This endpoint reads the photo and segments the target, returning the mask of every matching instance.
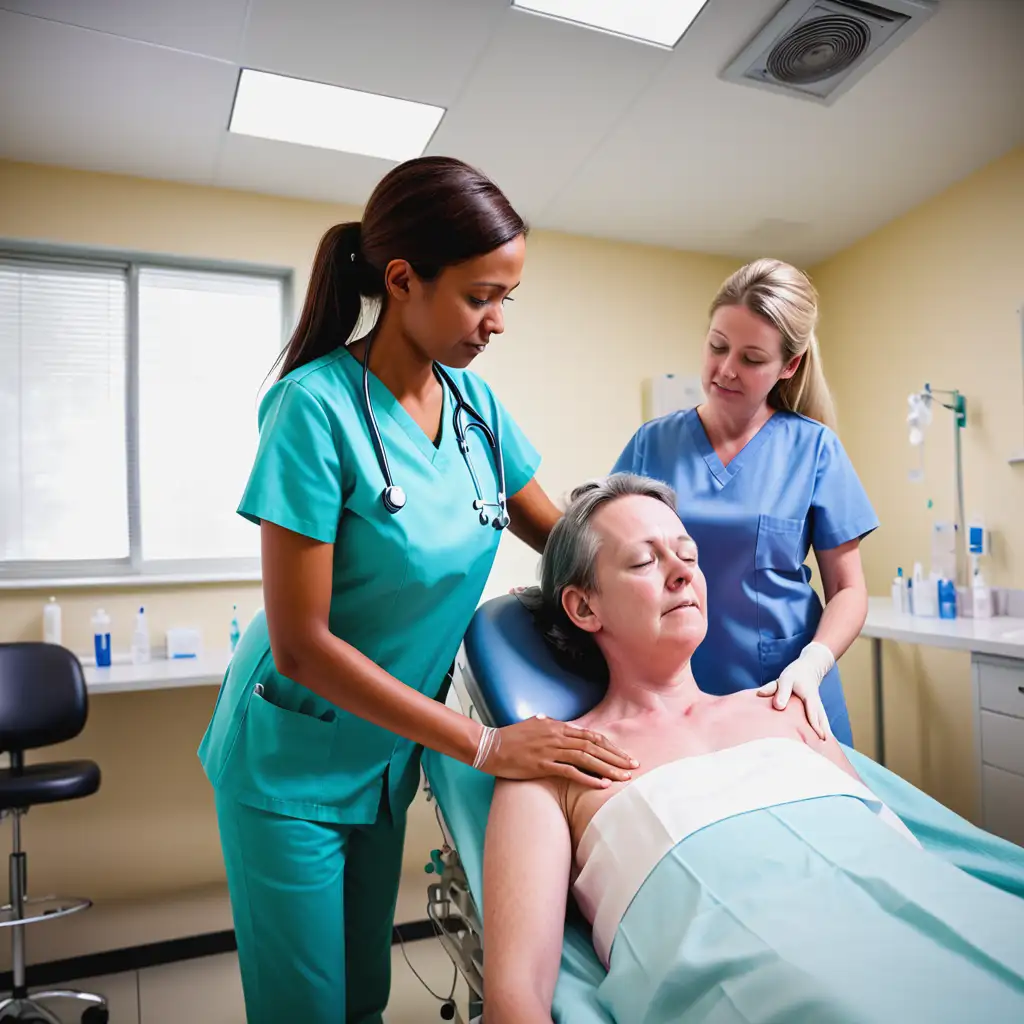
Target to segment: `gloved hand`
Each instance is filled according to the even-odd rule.
[[[788,704],[791,695],[795,695],[803,701],[808,721],[817,734],[824,740],[832,735],[827,716],[819,692],[821,682],[835,664],[834,656],[828,647],[818,642],[812,642],[803,649],[798,658],[787,666],[777,679],[763,686],[757,692],[759,696],[775,696],[773,703],[776,709],[783,710]]]

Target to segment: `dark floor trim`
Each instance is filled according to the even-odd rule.
[[[124,948],[32,965],[27,968],[27,983],[30,988],[58,986],[78,980],[117,974],[236,951],[237,947],[234,930],[216,932]],[[392,943],[417,941],[433,937],[436,933],[434,926],[428,919],[400,923],[393,928]],[[0,976],[0,992],[5,993],[11,990],[13,983],[11,972],[2,972]]]

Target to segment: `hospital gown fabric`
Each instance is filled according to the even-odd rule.
[[[802,801],[734,816],[689,836],[665,855],[640,888],[617,930],[608,974],[598,996],[613,1020],[626,1024],[884,1024],[895,1021],[959,1024],[967,1020],[1024,1021],[1024,901],[983,883],[913,845],[880,820],[860,800],[841,796]]]
[[[873,1021],[984,1021],[1024,1020],[1024,964],[1010,965],[994,987],[1008,993],[1015,1016],[1003,1017],[980,1002],[978,1016],[928,1017],[925,1003],[915,1003],[906,1014],[894,1008],[903,991],[922,988],[916,974],[897,980],[880,1017],[793,1016],[793,1002],[808,995],[798,991],[778,1017],[767,1016],[767,1003],[752,1017],[710,1015],[707,990],[720,982],[731,956],[720,935],[711,935],[722,959],[676,964],[675,957],[690,955],[683,933],[687,923],[682,894],[673,891],[670,899],[659,889],[658,867],[622,921],[632,948],[646,947],[649,966],[630,978],[629,959],[614,960],[608,976],[594,952],[586,923],[568,924],[551,1015],[558,1024],[654,1024],[732,1021]],[[925,877],[909,880],[913,897],[938,881],[952,885],[952,892],[972,894],[966,910],[951,901],[953,913],[967,916],[967,929],[947,935],[948,945],[912,931],[921,925],[912,913],[908,922],[899,916],[901,896],[895,892],[874,914],[883,919],[886,934],[909,938],[935,962],[953,963],[951,978],[968,988],[990,968],[978,964],[970,947],[958,937],[1000,927],[1002,916],[989,922],[979,908],[998,902],[1010,924],[1004,938],[1024,957],[1024,850],[977,828],[895,774],[849,747],[843,750],[866,785],[902,819],[933,858]],[[442,755],[427,751],[423,763],[429,783],[451,833],[478,907],[482,907],[482,864],[485,832],[494,779]],[[742,900],[746,880],[729,875],[730,851],[743,850],[735,830],[753,828],[737,817],[689,838],[695,856],[711,860],[710,870],[725,872],[718,881],[740,887],[728,897]],[[864,814],[857,827],[877,827],[886,850],[895,849],[901,867],[907,856],[929,861],[862,807]],[[766,910],[767,919],[779,911],[772,889],[780,884],[779,870],[764,869],[756,895],[777,906]],[[682,879],[690,888],[689,905],[697,905],[694,875],[684,876],[676,854],[665,859],[664,880]],[[664,933],[660,923],[645,924],[641,916],[647,904],[660,902],[674,911],[666,916]],[[848,940],[838,933],[831,963],[822,963],[822,970],[834,970],[839,987],[846,967],[839,959]],[[823,854],[805,846],[795,863],[808,872]],[[887,941],[870,937],[870,958],[884,967]],[[812,905],[815,921],[837,912],[826,902]],[[703,985],[706,1001],[695,1009],[685,1002]],[[851,895],[859,907],[871,908],[869,891]],[[779,926],[786,930],[799,921],[788,907]],[[780,817],[769,816],[768,830],[787,832]],[[844,873],[835,883],[849,893],[854,875]],[[783,838],[792,855],[807,841]],[[817,982],[831,993],[833,976],[826,975]],[[879,988],[882,980],[872,974],[865,984]],[[717,1013],[730,1013],[729,1005],[720,1002]],[[666,980],[658,996],[658,970]],[[992,930],[980,936],[982,942],[993,939]],[[862,1006],[857,1012],[877,1012]]]

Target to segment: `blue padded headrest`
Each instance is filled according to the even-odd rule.
[[[594,707],[604,695],[605,684],[586,679],[559,665],[536,625],[530,612],[514,595],[504,595],[481,604],[472,619],[464,640],[464,650],[470,678],[466,680],[478,710],[488,724],[503,726],[524,720],[540,713],[561,721],[576,719]]]

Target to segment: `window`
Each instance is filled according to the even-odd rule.
[[[259,568],[259,533],[235,513],[258,443],[256,411],[283,342],[287,272],[128,260],[118,261],[29,253],[0,254],[0,579],[67,578],[152,575],[203,576],[252,572]]]

